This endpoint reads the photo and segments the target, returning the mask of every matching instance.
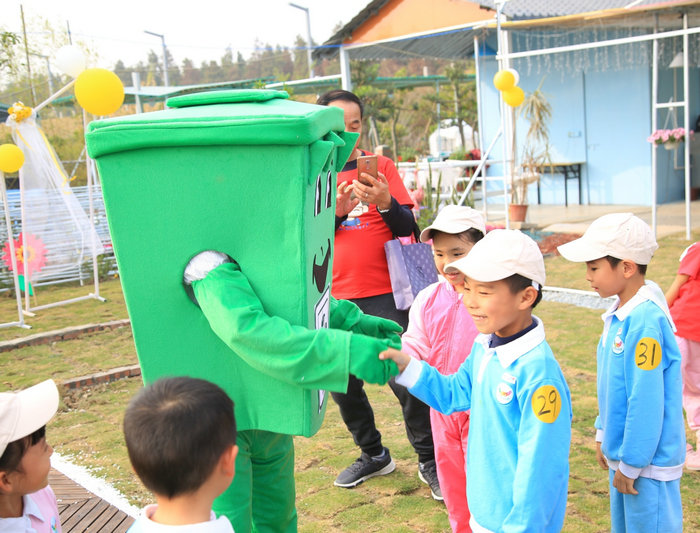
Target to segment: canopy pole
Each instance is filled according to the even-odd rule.
[[[29,329],[32,327],[25,324],[22,306],[22,299],[18,276],[18,269],[16,251],[14,244],[14,239],[7,195],[4,172],[0,171],[0,193],[4,208],[4,214],[7,231],[8,245],[17,307],[18,315],[18,321],[2,324],[0,324],[0,327],[5,327],[16,326],[22,328]]]
[[[348,52],[345,47],[341,45],[339,49],[340,68],[341,74],[341,87],[345,90],[352,91],[352,85],[350,69],[350,62]]]
[[[686,142],[684,148],[684,164],[685,186],[686,236],[687,241],[691,239],[691,229],[690,176],[690,127],[689,104],[690,99],[689,76],[688,26],[688,16],[686,11],[683,15],[683,29],[685,30],[683,34],[683,75],[684,95],[683,99],[684,103],[684,126],[686,137]]]
[[[658,111],[657,101],[658,103],[658,39],[652,40],[652,95],[651,118],[651,132],[657,131],[658,121],[657,115]],[[651,144],[651,201],[652,207],[651,211],[652,229],[654,236],[657,237],[657,149],[655,144]],[[658,32],[658,16],[655,16],[654,33]]]

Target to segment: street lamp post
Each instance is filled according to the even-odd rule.
[[[309,8],[301,6],[295,3],[289,2],[290,6],[301,10],[305,12],[306,17],[307,35],[307,40],[308,44],[307,49],[307,56],[309,72],[309,77],[312,78],[314,77],[314,73],[312,63],[312,41],[311,34],[310,17]]]
[[[167,55],[167,51],[165,43],[164,35],[153,32],[146,30],[143,31],[146,33],[158,37],[161,39],[163,51],[164,76],[164,85],[169,88],[168,66]]]

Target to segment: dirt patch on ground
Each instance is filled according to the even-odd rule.
[[[543,234],[541,238],[537,239],[540,250],[544,256],[551,255],[559,255],[557,247],[581,237],[581,234],[557,233],[550,234]]]

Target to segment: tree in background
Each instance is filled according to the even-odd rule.
[[[293,64],[294,62],[292,79],[301,79],[308,78],[309,74],[307,47],[307,42],[299,35],[297,35],[294,45],[294,57]]]
[[[245,79],[247,75],[247,65],[245,60],[240,50],[237,54],[236,65],[236,74],[234,79]]]
[[[131,70],[127,68],[124,64],[122,60],[119,60],[115,63],[113,71],[119,78],[126,87],[132,84],[131,74]]]
[[[15,59],[17,51],[17,46],[20,42],[19,36],[11,32],[0,29],[0,72],[5,71],[13,73],[17,67]]]
[[[188,58],[185,58],[182,63],[182,83],[185,85],[193,85],[201,83],[201,73],[200,69],[196,68],[192,60]]]
[[[381,143],[376,121],[386,119],[383,113],[383,107],[386,103],[388,97],[386,91],[378,88],[374,83],[378,76],[379,64],[371,61],[351,61],[351,68],[353,91],[363,102],[364,110],[364,116],[368,126],[363,128],[360,145],[368,147],[372,149]]]
[[[449,79],[452,91],[451,102],[452,111],[450,112],[449,97],[446,98],[445,105],[447,113],[447,118],[452,118],[459,129],[462,146],[466,147],[464,131],[464,124],[466,123],[472,126],[472,142],[474,146],[478,145],[475,138],[477,116],[475,86],[475,81],[468,80],[467,75],[467,61],[458,61],[445,68],[445,76]]]
[[[221,59],[221,64],[222,74],[227,80],[231,80],[235,79],[236,73],[236,64],[233,57],[233,51],[231,47],[227,47],[225,53]]]

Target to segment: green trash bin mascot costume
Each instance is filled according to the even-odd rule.
[[[162,376],[187,375],[209,380],[224,388],[235,402],[239,451],[234,482],[216,502],[213,510],[230,518],[235,531],[296,531],[293,435],[311,436],[320,428],[327,402],[326,390],[345,392],[349,372],[369,382],[384,383],[397,371],[393,363],[378,360],[378,353],[388,346],[400,347],[399,328],[394,322],[362,314],[354,304],[330,297],[337,169],[341,169],[354,144],[356,135],[345,133],[342,110],[290,101],[285,92],[254,90],[199,93],[171,98],[167,110],[92,122],[86,135],[88,153],[96,160],[101,178],[106,211],[144,381],[148,383]]]

